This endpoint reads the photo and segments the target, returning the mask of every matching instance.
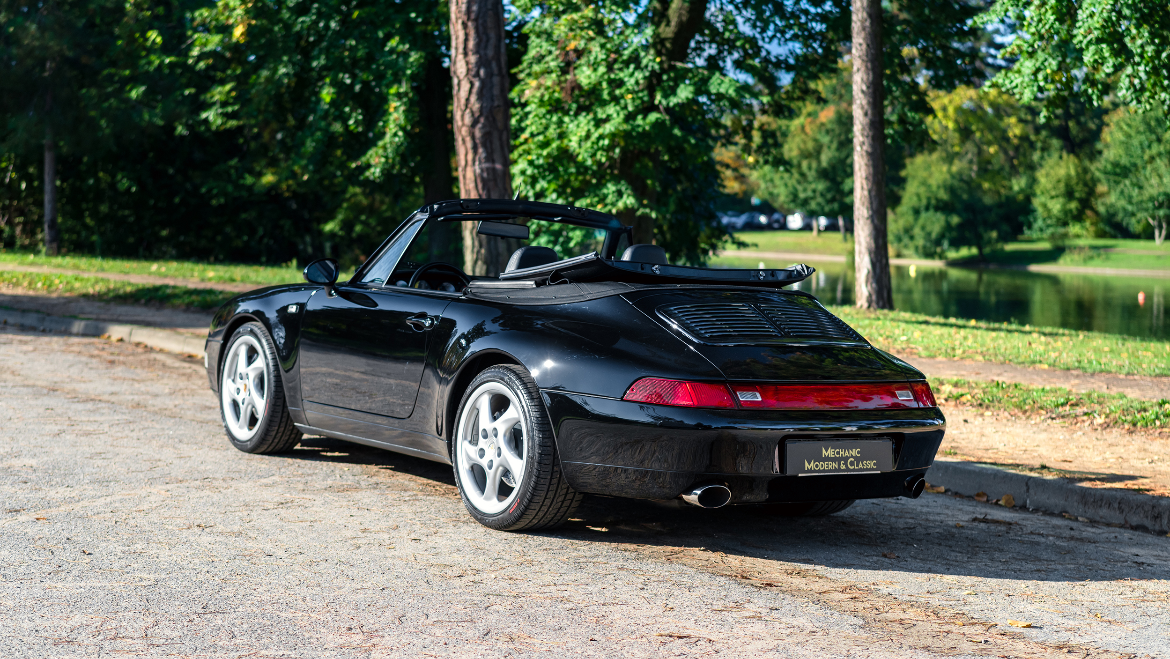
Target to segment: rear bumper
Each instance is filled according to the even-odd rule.
[[[834,412],[718,411],[647,405],[600,397],[546,390],[543,394],[548,407],[565,476],[577,491],[634,498],[670,499],[702,483],[725,483],[732,489],[732,503],[807,501],[893,497],[903,495],[906,479],[923,475],[934,459],[945,432],[945,419],[938,409]],[[800,476],[782,474],[783,444],[786,438],[845,437],[862,438],[877,435],[894,439],[894,471],[875,474]]]

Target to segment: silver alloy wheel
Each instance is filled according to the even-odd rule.
[[[248,441],[258,432],[266,415],[269,386],[264,353],[257,339],[251,335],[243,334],[236,340],[223,364],[223,371],[221,383],[221,403],[228,430],[237,441]]]
[[[498,382],[485,382],[473,392],[462,412],[457,428],[455,459],[461,485],[467,498],[476,509],[485,514],[492,515],[508,510],[519,494],[519,486],[525,474],[526,438],[530,435],[526,420],[516,396],[509,388]]]

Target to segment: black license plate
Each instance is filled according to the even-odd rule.
[[[893,442],[888,439],[873,440],[840,440],[818,441],[801,440],[785,442],[786,469],[784,474],[803,476],[837,474],[857,474],[887,472],[893,470]]]

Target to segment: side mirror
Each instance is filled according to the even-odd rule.
[[[324,286],[328,294],[333,294],[333,289],[337,281],[340,271],[337,260],[327,258],[313,261],[306,266],[303,271],[303,275],[306,281],[312,284]]]

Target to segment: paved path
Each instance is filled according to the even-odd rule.
[[[58,316],[100,320],[116,323],[125,323],[173,330],[205,337],[214,313],[208,311],[167,309],[141,305],[100,302],[80,297],[60,295],[56,296],[33,293],[19,288],[9,287],[0,290],[0,306],[21,311],[32,311]]]
[[[490,532],[468,519],[444,465],[318,438],[283,456],[249,456],[229,448],[201,368],[187,361],[121,343],[0,330],[0,657],[88,657],[108,654],[337,657],[460,656],[1011,657],[1170,655],[1170,539],[1000,508],[941,495],[861,503],[838,515],[820,519],[778,520],[740,509],[707,511],[593,497],[566,528],[541,535]],[[1009,619],[1033,624],[1031,628],[1012,628]]]

